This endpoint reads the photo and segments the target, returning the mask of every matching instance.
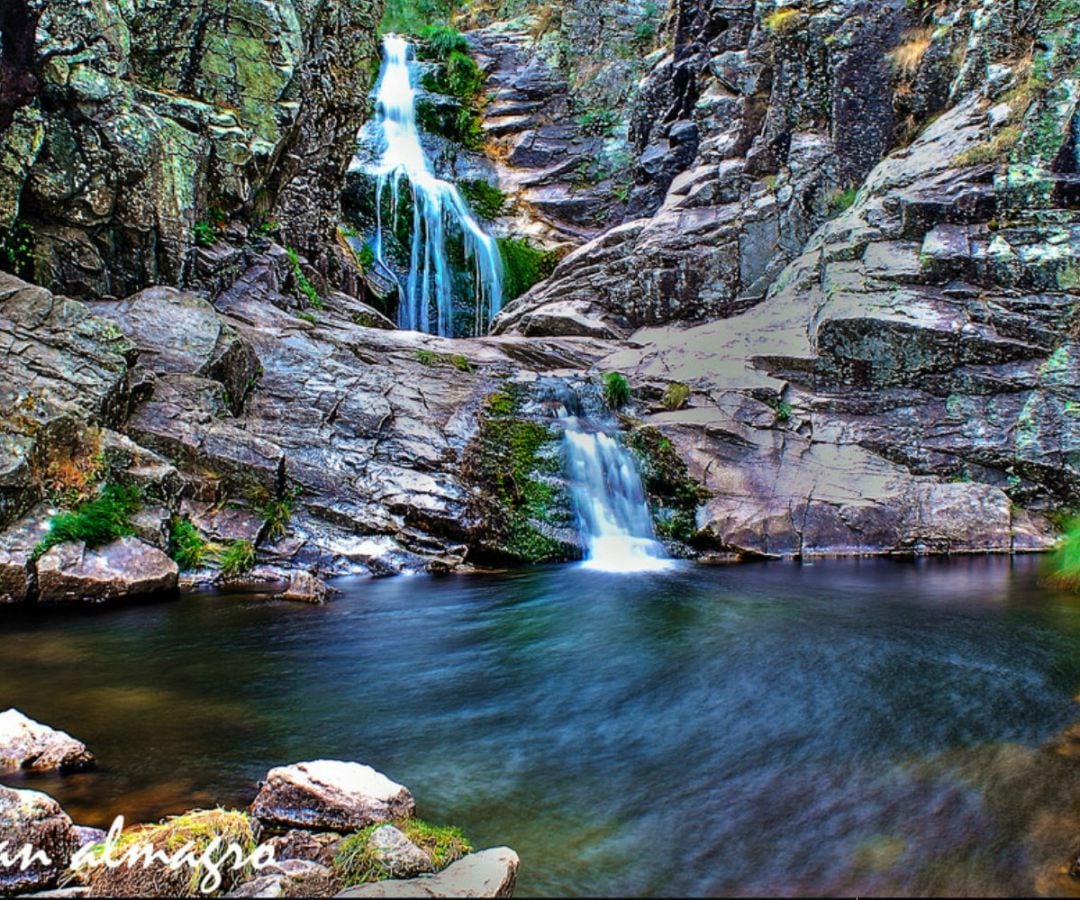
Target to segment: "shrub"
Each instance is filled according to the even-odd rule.
[[[170,555],[184,572],[201,569],[208,563],[211,555],[211,547],[193,523],[186,518],[175,516],[170,520],[169,551]]]
[[[502,215],[507,203],[507,195],[498,188],[482,180],[466,180],[458,183],[458,189],[476,214],[485,219],[494,219]]]
[[[1052,584],[1073,590],[1080,590],[1080,518],[1075,518],[1065,524],[1065,532],[1049,562],[1049,570],[1048,579]]]
[[[387,0],[379,29],[380,34],[393,33],[409,35],[420,35],[432,22],[447,22],[457,10],[459,0]]]
[[[80,505],[76,510],[59,514],[51,520],[49,531],[34,549],[34,556],[38,557],[56,544],[68,541],[81,541],[91,548],[103,545],[133,533],[131,517],[141,504],[141,493],[137,487],[111,484],[105,486],[99,496]]]
[[[467,39],[456,29],[451,26],[442,24],[432,24],[421,29],[418,36],[422,44],[419,53],[424,58],[439,61],[447,61],[454,53],[468,54],[470,49]]]
[[[675,411],[684,408],[689,400],[691,392],[688,385],[681,383],[671,383],[666,387],[661,401],[663,406],[670,411]]]
[[[195,242],[198,246],[205,247],[213,245],[216,240],[216,230],[210,222],[202,220],[195,223],[193,227],[193,237]]]
[[[630,386],[626,378],[618,372],[608,372],[603,377],[602,396],[609,408],[616,411],[624,407],[630,402],[631,396]]]
[[[234,540],[222,551],[219,561],[221,574],[226,580],[237,578],[249,572],[254,568],[256,561],[256,551],[253,543],[248,540]]]

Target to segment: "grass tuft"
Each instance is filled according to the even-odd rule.
[[[613,410],[619,410],[626,406],[631,400],[631,391],[629,383],[623,375],[617,372],[610,372],[603,375],[602,395],[605,403]]]
[[[234,540],[226,546],[220,555],[219,561],[221,576],[227,580],[235,579],[249,572],[254,568],[256,561],[256,550],[254,544],[248,540]]]
[[[671,383],[666,387],[661,401],[664,408],[670,411],[676,411],[685,407],[689,400],[691,392],[688,385],[681,383]]]
[[[1075,518],[1065,523],[1064,534],[1049,561],[1049,569],[1047,580],[1052,585],[1080,592],[1080,518]]]
[[[203,568],[212,558],[212,548],[196,527],[189,519],[173,516],[170,521],[169,550],[170,555],[183,571],[191,571]]]
[[[133,533],[131,517],[141,504],[141,493],[138,487],[107,484],[99,496],[82,504],[74,510],[56,515],[50,523],[50,530],[34,549],[34,558],[38,558],[54,545],[68,541],[84,542],[88,548],[98,547]]]

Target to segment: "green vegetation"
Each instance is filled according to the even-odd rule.
[[[577,117],[577,121],[583,132],[588,135],[608,137],[614,134],[619,125],[619,117],[613,109],[588,110]]]
[[[520,417],[517,397],[508,389],[487,396],[477,439],[472,443],[466,455],[464,467],[467,479],[481,486],[486,497],[486,518],[492,523],[493,547],[501,555],[532,563],[566,558],[565,547],[542,530],[544,525],[563,526],[568,524],[566,503],[557,484],[549,480],[562,474],[562,465],[557,450],[560,435],[548,425]]]
[[[173,516],[170,521],[169,554],[183,571],[193,571],[205,567],[212,558],[212,548],[196,527],[189,519]]]
[[[1056,550],[1049,560],[1049,570],[1048,579],[1052,584],[1074,590],[1080,590],[1080,518],[1074,518],[1065,524],[1063,535]]]
[[[484,76],[475,62],[466,52],[454,51],[442,63],[437,69],[424,77],[424,85],[428,90],[455,98],[465,104],[472,104],[483,89]]]
[[[696,512],[699,506],[709,498],[709,493],[691,478],[686,464],[678,454],[670,440],[654,427],[643,427],[635,430],[628,437],[628,445],[639,457],[644,488],[648,496],[657,534],[662,538],[691,544],[697,534]]]
[[[454,53],[466,54],[470,53],[470,46],[465,36],[452,26],[445,24],[431,24],[423,27],[418,34],[421,44],[417,54],[424,59],[443,62],[450,58]]]
[[[791,405],[785,402],[779,402],[775,408],[776,416],[778,422],[785,423],[789,421],[793,412]]]
[[[416,351],[416,359],[424,366],[449,365],[460,371],[466,373],[471,373],[475,371],[472,365],[465,356],[458,354],[442,354],[422,349]]]
[[[383,17],[379,27],[379,34],[392,33],[417,36],[433,23],[447,23],[460,6],[459,0],[385,0]]]
[[[256,552],[254,544],[250,541],[241,539],[233,541],[224,548],[219,557],[220,573],[226,579],[233,579],[241,576],[249,572],[254,568],[256,561]]]
[[[109,484],[104,487],[99,496],[80,505],[74,510],[58,514],[51,520],[49,532],[35,547],[33,555],[36,559],[54,545],[67,541],[81,541],[92,549],[133,533],[131,518],[141,505],[141,492],[137,487]]]
[[[0,269],[25,280],[32,280],[34,271],[34,238],[32,230],[26,223],[16,222],[9,228],[0,230]]]
[[[439,135],[468,149],[477,150],[483,148],[484,140],[480,117],[471,107],[437,104],[421,99],[416,103],[417,120],[421,129],[430,133]]]
[[[526,240],[511,238],[497,238],[504,269],[504,296],[507,301],[514,299],[523,294],[536,284],[550,276],[558,261],[558,254],[554,251],[544,251],[535,247]]]
[[[364,244],[362,248],[356,254],[357,263],[364,272],[369,272],[374,268],[376,260],[375,251],[369,244]]]
[[[789,7],[775,11],[763,19],[763,25],[766,30],[776,35],[785,35],[795,32],[804,24],[806,17],[801,11]]]
[[[507,206],[507,195],[498,188],[480,180],[464,180],[457,183],[457,187],[475,213],[485,219],[491,220],[500,217]]]
[[[858,193],[858,188],[854,186],[844,189],[837,188],[827,197],[827,207],[829,216],[835,216],[847,210],[855,203]]]
[[[315,309],[320,310],[324,309],[324,304],[317,290],[304,273],[301,265],[298,252],[290,247],[286,247],[285,251],[291,266],[292,272],[297,288]]]
[[[341,842],[334,859],[333,868],[345,887],[350,887],[365,883],[387,879],[399,874],[382,865],[370,845],[371,834],[382,825],[376,824],[362,829]],[[409,819],[391,823],[411,841],[428,855],[437,872],[472,851],[472,847],[459,829],[446,826],[434,826],[419,820]]]
[[[296,317],[313,325],[317,324],[317,316],[313,313],[307,310],[303,310],[295,313]]]
[[[201,859],[209,853],[208,861],[220,870],[221,883],[215,886],[211,866],[204,864],[194,869],[185,866],[173,867],[157,863],[147,866],[140,861],[145,857],[140,852],[138,864],[114,867],[89,865],[78,873],[81,881],[89,886],[93,896],[210,896],[226,892],[254,873],[249,867],[232,868],[237,861],[228,848],[236,845],[247,859],[256,849],[256,829],[251,819],[243,812],[217,809],[195,811],[168,819],[158,825],[141,825],[125,831],[111,848],[112,859],[122,859],[125,853],[147,846],[171,856],[190,845],[192,859]],[[89,859],[99,858],[98,849],[104,845],[96,845]]]
[[[683,383],[674,382],[669,384],[665,390],[661,401],[664,408],[670,411],[676,411],[685,407],[689,400],[691,393],[689,386]]]
[[[206,221],[197,221],[193,227],[193,235],[195,243],[199,246],[206,247],[213,245],[216,240],[216,232],[212,225]]]
[[[602,396],[608,407],[616,411],[626,406],[631,401],[631,391],[629,383],[623,375],[617,372],[609,372],[602,377]]]
[[[271,541],[285,536],[288,530],[288,526],[293,514],[295,502],[300,492],[298,488],[287,490],[282,497],[268,501],[259,509],[259,514],[265,521],[264,538]]]
[[[1023,131],[1020,126],[1010,126],[1001,130],[994,138],[989,141],[976,145],[954,157],[952,164],[957,167],[967,167],[986,164],[1006,162],[1022,137]]]

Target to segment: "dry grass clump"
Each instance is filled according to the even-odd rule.
[[[914,76],[918,70],[924,56],[931,45],[934,29],[929,27],[910,30],[903,34],[904,42],[891,51],[888,55],[896,68],[900,72],[906,77]]]

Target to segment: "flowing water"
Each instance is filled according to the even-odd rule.
[[[375,92],[375,126],[382,153],[373,173],[377,178],[376,205],[379,216],[374,247],[375,259],[388,271],[392,271],[385,256],[384,209],[388,198],[391,218],[398,215],[404,185],[411,191],[413,220],[408,275],[402,288],[397,324],[402,328],[453,337],[454,323],[453,271],[447,255],[447,238],[452,230],[463,234],[466,256],[475,265],[475,301],[473,333],[484,334],[492,318],[501,309],[503,268],[498,245],[480,226],[456,186],[437,177],[422,144],[417,122],[412,45],[397,35],[387,35],[383,42],[384,61]]]
[[[82,823],[106,824],[117,812],[141,820],[216,802],[244,805],[273,765],[321,757],[363,760],[412,788],[424,818],[461,824],[478,846],[509,844],[523,857],[519,894],[750,894],[1030,892],[1042,847],[1080,833],[1076,759],[1036,749],[1080,715],[1080,602],[1036,585],[1037,559],[969,558],[950,561],[843,561],[708,568],[675,562],[668,571],[623,577],[576,566],[544,567],[497,576],[350,581],[335,601],[323,608],[223,595],[194,596],[171,602],[64,613],[0,609],[0,701],[81,737],[100,755],[101,771],[67,777],[7,779],[53,793]]]
[[[588,547],[586,567],[600,571],[625,573],[662,570],[670,565],[663,546],[657,541],[640,476],[632,454],[611,435],[576,417],[566,417],[565,422],[564,441],[571,492],[581,531]]]

